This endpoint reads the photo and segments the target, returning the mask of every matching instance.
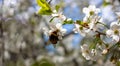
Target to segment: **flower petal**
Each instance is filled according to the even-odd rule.
[[[110,26],[111,29],[113,30],[120,29],[120,24],[119,24],[116,22],[112,22]]]
[[[59,14],[52,14],[53,17],[59,16]]]
[[[115,35],[112,35],[113,40],[117,42],[119,41],[119,36]]]
[[[83,7],[83,13],[87,15],[85,16],[89,16],[90,9],[89,11],[89,9],[85,7],[84,9]]]
[[[120,17],[120,12],[116,12],[117,16]]]
[[[107,30],[106,33],[109,37],[110,36],[114,34],[113,30]]]
[[[91,5],[88,7],[91,11],[95,11],[96,8],[95,5]]]
[[[61,29],[62,28],[62,24],[61,23],[57,23],[56,26],[57,29]]]
[[[61,28],[61,31],[64,35],[67,31],[67,30],[63,28],[62,30]]]

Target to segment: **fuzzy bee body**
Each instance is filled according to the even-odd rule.
[[[58,43],[56,42],[59,41],[58,35],[59,37],[58,32],[60,30],[56,30],[52,32],[51,33],[49,37],[49,41],[53,44],[54,44]]]

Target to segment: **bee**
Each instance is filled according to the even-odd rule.
[[[52,32],[51,33],[49,37],[49,41],[53,44],[56,44],[59,40],[58,36],[59,37],[58,31],[59,33],[59,30],[56,30]]]

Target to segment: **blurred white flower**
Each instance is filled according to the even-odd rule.
[[[87,8],[88,7],[83,8],[83,14],[84,12],[86,16],[89,17],[90,15],[94,15],[99,13],[100,11],[100,9],[95,7],[95,5],[91,5]]]
[[[65,60],[65,57],[61,56],[54,56],[52,60],[55,62],[59,62],[60,63],[65,62],[66,58]]]
[[[113,41],[118,42],[120,38],[120,24],[117,22],[112,22],[110,25],[110,29],[106,31],[106,34],[110,37],[112,37]]]
[[[91,52],[92,56],[95,56],[97,53],[96,49],[92,49]]]
[[[116,15],[120,17],[120,12],[116,12]]]
[[[8,51],[6,49],[4,52],[4,58],[6,59],[10,59],[10,55]]]
[[[89,48],[87,44],[85,44],[81,46],[82,56],[86,58],[86,60],[90,60],[91,58],[90,54],[89,56],[90,53]]]
[[[116,12],[116,16],[117,14],[119,21],[120,19],[120,12]]]
[[[57,53],[63,56],[65,53],[64,52],[64,48],[62,47],[57,47],[56,49]]]

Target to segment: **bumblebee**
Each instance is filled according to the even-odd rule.
[[[49,37],[49,41],[53,44],[56,44],[59,40],[58,36],[59,37],[58,31],[59,33],[59,30],[56,30],[52,32],[51,33]]]

